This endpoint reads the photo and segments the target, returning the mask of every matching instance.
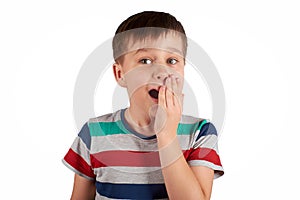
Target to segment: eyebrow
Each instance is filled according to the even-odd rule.
[[[147,52],[147,49],[143,48],[136,50],[135,54],[134,52],[135,55],[142,51],[145,52]]]
[[[160,50],[164,50],[171,53],[175,53],[181,55],[179,56],[183,56],[183,52],[175,48],[171,47],[167,47],[166,49],[158,49]],[[147,52],[148,51],[147,48],[143,48],[136,50],[135,54],[134,52],[135,55],[139,53],[140,52]]]
[[[169,50],[170,50],[171,53],[176,53],[182,56],[183,56],[183,52],[177,49],[177,48],[170,47],[166,49]]]

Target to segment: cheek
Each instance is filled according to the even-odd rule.
[[[125,78],[129,95],[131,95],[137,90],[148,84],[150,79],[151,79],[151,73],[149,69],[151,68],[147,67],[136,67],[125,74]]]
[[[132,98],[141,100],[143,101],[140,101],[144,103],[143,99],[144,100],[146,96],[147,95],[148,95],[146,92],[146,86],[141,87],[137,88],[131,93],[130,98]]]

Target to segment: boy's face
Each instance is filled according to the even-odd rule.
[[[183,54],[183,44],[181,39],[178,35],[169,33],[161,36],[157,39],[146,39],[142,41],[129,44],[130,50],[122,58],[122,62],[113,64],[116,81],[122,86],[127,88],[128,93],[130,100],[130,104],[135,106],[147,112],[153,105],[158,103],[158,91],[160,86],[165,85],[178,96],[182,94],[184,75],[184,70],[185,60]],[[166,79],[172,77],[174,81],[166,83]]]

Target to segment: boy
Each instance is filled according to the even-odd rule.
[[[183,97],[182,93],[187,39],[182,25],[171,15],[166,13],[149,11],[136,14],[125,20],[118,28],[113,40],[113,49],[115,61],[113,65],[114,75],[118,84],[127,89],[130,102],[130,107],[112,113],[95,118],[90,119],[82,128],[70,149],[63,160],[64,164],[75,172],[74,185],[71,199],[193,199],[210,199],[213,179],[223,175],[223,169],[218,155],[216,130],[213,125],[205,120],[189,116],[182,115],[182,109]]]

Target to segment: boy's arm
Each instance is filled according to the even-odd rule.
[[[214,170],[210,168],[203,166],[192,166],[191,168],[199,183],[201,188],[202,188],[203,196],[204,194],[204,199],[210,199],[212,190],[213,183],[214,177]]]
[[[96,191],[95,182],[86,178],[83,177],[77,174],[75,174],[74,181],[73,190],[71,198],[71,200],[93,200],[95,199]]]
[[[180,157],[176,161],[162,167],[162,171],[163,175],[169,198],[173,200],[174,199],[185,199],[189,200],[193,199],[202,200],[206,200],[210,199],[212,188],[214,176],[214,170],[207,167],[201,166],[196,166],[190,167],[182,154]],[[162,131],[159,141],[158,139],[158,144],[159,148],[164,148],[167,144]],[[176,141],[178,143],[177,137],[170,146],[170,151],[181,151],[179,144],[175,145]],[[160,153],[161,160],[165,160],[170,158],[166,158],[166,153]],[[175,158],[176,155],[170,156]],[[178,148],[177,150],[173,148]]]
[[[214,176],[214,170],[203,166],[190,167],[182,154],[181,148],[177,136],[177,128],[180,120],[182,108],[182,101],[177,97],[174,94],[169,88],[176,89],[176,82],[172,76],[166,83],[167,87],[164,86],[160,88],[158,100],[159,107],[157,113],[158,123],[164,121],[163,125],[158,124],[158,129],[157,137],[159,153],[161,161],[163,175],[168,195],[170,199],[189,199],[206,200],[210,198]],[[159,119],[163,118],[163,120]]]

